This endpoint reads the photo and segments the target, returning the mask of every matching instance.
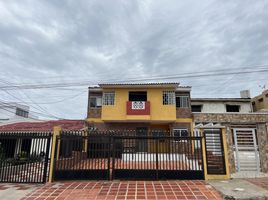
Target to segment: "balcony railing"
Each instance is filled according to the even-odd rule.
[[[150,115],[150,102],[146,101],[128,101],[127,104],[127,115]]]

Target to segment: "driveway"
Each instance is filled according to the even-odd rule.
[[[215,200],[222,199],[219,193],[204,181],[110,181],[112,182],[104,181],[72,181],[68,182],[57,182],[52,184],[48,184],[35,190],[31,194],[21,199],[26,200],[31,200],[35,199],[42,200],[40,199],[47,200],[53,199],[62,200],[64,199],[69,200],[81,200],[79,199],[88,200],[97,200],[128,199],[132,200],[137,199],[137,200],[146,199],[157,199],[162,200],[169,199],[167,200],[178,199],[200,199]]]

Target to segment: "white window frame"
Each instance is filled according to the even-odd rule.
[[[102,97],[100,96],[90,96],[89,105],[90,108],[98,108],[102,106]],[[91,101],[91,99],[96,99],[96,105],[97,106],[93,107],[90,105]]]
[[[163,105],[175,105],[175,91],[163,91],[162,97],[163,103]]]
[[[115,92],[103,92],[102,105],[105,106],[109,105],[110,107],[110,105],[113,106],[115,105]]]
[[[189,100],[189,96],[185,95],[176,95],[176,99],[178,97],[180,97],[181,101],[179,102],[180,104],[178,108],[189,108],[190,105]],[[182,99],[183,99],[185,98],[188,100],[184,102]],[[186,102],[186,106],[185,104]],[[177,108],[177,105],[176,106]]]
[[[187,131],[187,132],[189,136],[189,132],[187,128],[173,128],[173,136],[176,137],[178,136],[175,136],[174,132],[177,131],[179,131],[180,136],[178,137],[182,137],[181,134],[182,131]],[[183,137],[185,137],[184,135]]]

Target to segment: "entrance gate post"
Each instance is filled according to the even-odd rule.
[[[59,136],[61,131],[61,127],[59,126],[55,126],[53,129],[53,138],[52,142],[51,157],[50,164],[49,179],[49,183],[52,183],[53,179],[53,175],[55,162],[55,156],[57,148],[56,149],[57,140],[57,136]]]

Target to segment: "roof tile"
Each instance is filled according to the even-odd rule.
[[[63,130],[79,130],[84,128],[85,126],[85,121],[83,120],[52,120],[54,121],[36,122],[22,122],[4,125],[0,126],[0,132],[7,131],[52,131],[54,126],[61,126]]]

